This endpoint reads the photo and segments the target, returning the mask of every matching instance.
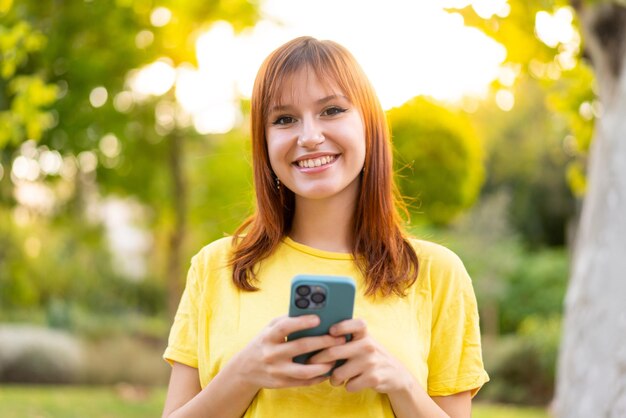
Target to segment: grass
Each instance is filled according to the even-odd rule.
[[[73,386],[0,386],[0,417],[5,418],[81,418],[85,417],[96,418],[152,418],[160,416],[165,394],[164,388],[146,388],[127,385],[115,386],[79,387]],[[473,418],[550,418],[545,409],[485,404],[474,404],[473,413]]]
[[[528,407],[524,407],[508,405],[496,405],[481,403],[474,403],[472,410],[473,410],[472,417],[475,418],[550,418],[550,416],[545,408]]]
[[[160,416],[164,397],[164,389],[140,389],[127,385],[115,386],[79,387],[71,386],[0,386],[0,417],[7,418],[82,418],[86,417],[95,418],[152,418]]]

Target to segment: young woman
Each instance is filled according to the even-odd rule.
[[[470,279],[459,257],[439,245],[406,237],[396,207],[389,133],[384,114],[373,89],[356,61],[344,48],[335,43],[302,36],[280,47],[267,58],[257,74],[252,99],[252,147],[257,206],[255,214],[242,225],[233,238],[220,239],[202,249],[192,260],[186,285],[164,356],[173,366],[163,417],[169,417],[442,417],[470,417],[471,398],[488,379],[482,363],[477,307]],[[318,325],[317,316],[287,317],[291,278],[302,273],[351,276],[357,284],[354,318],[334,325],[329,335],[286,341],[286,335]],[[307,365],[292,362],[294,356],[319,350]],[[326,377],[337,359],[348,360]],[[345,334],[354,337],[347,343]]]

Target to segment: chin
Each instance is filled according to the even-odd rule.
[[[317,188],[305,190],[298,190],[294,192],[296,196],[304,199],[319,200],[330,198],[337,195],[341,193],[341,189],[338,189],[334,187],[326,187],[322,188]]]

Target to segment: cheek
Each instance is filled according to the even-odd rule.
[[[353,132],[352,138],[352,145],[354,152],[355,160],[358,164],[363,165],[365,161],[366,155],[366,144],[365,135],[363,130],[356,130],[356,132]]]
[[[355,156],[358,162],[362,164],[365,160],[366,151],[366,147],[365,128],[360,116],[354,115],[350,125],[350,131],[346,133],[347,137],[351,139],[351,147],[353,148]]]
[[[366,153],[366,145],[365,138],[364,138],[359,142],[358,149],[358,154],[360,163],[363,164],[365,163]]]
[[[267,149],[270,162],[271,166],[275,173],[280,170],[281,164],[285,161],[288,148],[285,144],[285,142],[275,136],[267,138]]]
[[[268,153],[270,165],[272,170],[276,173],[278,167],[277,166],[278,159],[276,155],[276,151],[269,145],[268,146]]]

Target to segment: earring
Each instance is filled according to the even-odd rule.
[[[275,177],[275,180],[276,188],[279,192],[280,191],[280,187],[281,183],[278,177]]]

